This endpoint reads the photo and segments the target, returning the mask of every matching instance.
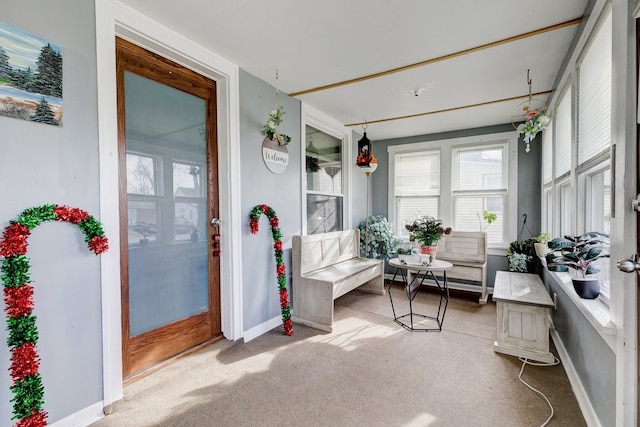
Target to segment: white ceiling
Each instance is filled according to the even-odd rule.
[[[420,0],[389,1],[385,0],[208,0],[120,0],[126,4],[232,62],[249,73],[275,86],[275,72],[279,72],[279,89],[312,106],[361,133],[366,120],[369,139],[377,140],[507,123],[519,120],[518,114],[529,95],[528,70],[533,94],[552,90],[560,67],[589,0]],[[376,74],[382,76],[305,94],[295,93]],[[575,20],[572,24],[526,37],[519,36]],[[386,71],[427,62],[393,74]],[[545,101],[548,93],[536,97]],[[411,92],[419,89],[419,96]],[[412,115],[417,117],[394,119]]]

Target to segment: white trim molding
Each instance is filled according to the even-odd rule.
[[[499,133],[475,135],[464,137],[437,140],[407,144],[393,145],[386,148],[389,155],[388,174],[388,221],[393,224],[397,223],[395,204],[395,154],[428,150],[440,150],[440,165],[448,165],[441,168],[441,175],[451,171],[451,167],[454,149],[461,147],[488,144],[495,142],[506,142],[508,161],[507,179],[509,183],[507,199],[505,209],[506,231],[505,242],[516,240],[518,229],[517,205],[518,195],[517,181],[518,177],[518,134],[514,131],[508,131]],[[449,202],[440,204],[440,218],[451,222],[453,217],[452,177],[441,179],[440,198]],[[505,254],[506,247],[493,247],[488,249],[488,255],[501,255]]]
[[[301,129],[300,139],[303,143],[301,150],[301,185],[302,196],[301,217],[302,234],[307,234],[306,199],[307,180],[305,167],[306,161],[306,125],[311,126],[342,141],[342,160],[343,182],[343,229],[347,230],[352,228],[352,203],[351,198],[352,172],[353,168],[349,167],[351,163],[351,157],[352,151],[351,147],[352,135],[351,131],[341,123],[322,112],[302,102],[301,105]]]
[[[221,302],[222,332],[227,339],[236,340],[243,336],[242,310],[241,225],[240,205],[241,189],[239,123],[239,71],[238,67],[179,34],[115,0],[96,0],[96,35],[100,176],[100,216],[106,230],[110,233],[112,250],[101,258],[103,349],[104,406],[109,405],[123,396],[122,381],[120,267],[119,240],[117,118],[115,46],[115,37],[121,37],[178,63],[216,81],[217,86],[218,142],[219,158],[218,162],[221,233]]]

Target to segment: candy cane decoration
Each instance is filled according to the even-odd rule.
[[[273,247],[276,261],[276,271],[279,291],[284,333],[289,336],[293,336],[293,326],[291,318],[291,310],[289,304],[289,300],[286,282],[285,267],[284,263],[281,237],[281,231],[279,227],[279,220],[275,211],[267,205],[262,204],[253,208],[250,214],[250,219],[249,226],[252,234],[257,234],[259,227],[259,219],[262,213],[268,216],[271,226],[274,243]]]
[[[13,384],[10,388],[13,393],[13,419],[19,419],[14,427],[37,427],[47,425],[47,412],[43,411],[44,399],[44,389],[39,371],[40,360],[36,347],[38,336],[36,325],[36,317],[32,313],[34,304],[33,297],[33,288],[30,284],[29,259],[26,255],[28,246],[27,239],[34,228],[44,222],[53,220],[69,222],[77,225],[83,233],[89,249],[97,255],[108,250],[108,241],[103,232],[102,225],[84,210],[51,204],[27,209],[6,227],[0,240],[0,256],[4,258],[0,267],[1,277],[4,287],[4,300],[6,305],[8,338],[7,343],[11,351],[11,360],[10,373]]]

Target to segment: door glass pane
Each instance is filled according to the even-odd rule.
[[[205,132],[206,120],[205,100],[129,72],[125,72],[125,100],[127,155],[127,198],[128,226],[130,336],[136,335],[208,310],[209,301],[208,254],[206,234],[206,192],[203,187],[207,181]]]

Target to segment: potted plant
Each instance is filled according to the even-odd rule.
[[[450,234],[452,230],[451,227],[442,227],[442,221],[434,218],[428,215],[423,215],[414,220],[411,224],[404,225],[405,227],[410,233],[410,240],[420,244],[420,253],[430,255],[433,261],[436,257],[437,243],[444,234]]]
[[[486,230],[493,222],[497,220],[497,214],[494,213],[487,210],[484,210],[481,217],[480,213],[476,213],[480,225],[479,230],[482,232],[486,231]],[[483,223],[483,219],[486,223],[484,226]]]
[[[545,258],[546,254],[551,251],[548,246],[548,242],[550,238],[550,233],[542,233],[537,236],[533,238],[534,242],[534,248],[537,256],[541,258]]]
[[[386,217],[380,215],[376,215],[364,220],[360,222],[359,226],[360,232],[360,254],[369,258],[373,258],[387,260],[397,246],[401,243],[401,239],[394,233],[391,226]],[[365,249],[365,244],[368,247]]]
[[[507,250],[508,271],[516,272],[535,273],[537,269],[537,260],[534,246],[535,240],[532,238],[525,240],[518,240],[511,242],[509,247]]]
[[[555,247],[560,248],[560,255],[555,257],[551,261],[550,266],[566,266],[581,274],[572,277],[573,286],[576,292],[581,298],[590,299],[596,298],[600,292],[600,278],[591,276],[601,271],[601,267],[592,263],[601,258],[609,257],[609,237],[607,234],[598,232],[589,232],[579,236],[568,235],[563,239],[557,238],[549,242],[549,248]]]

